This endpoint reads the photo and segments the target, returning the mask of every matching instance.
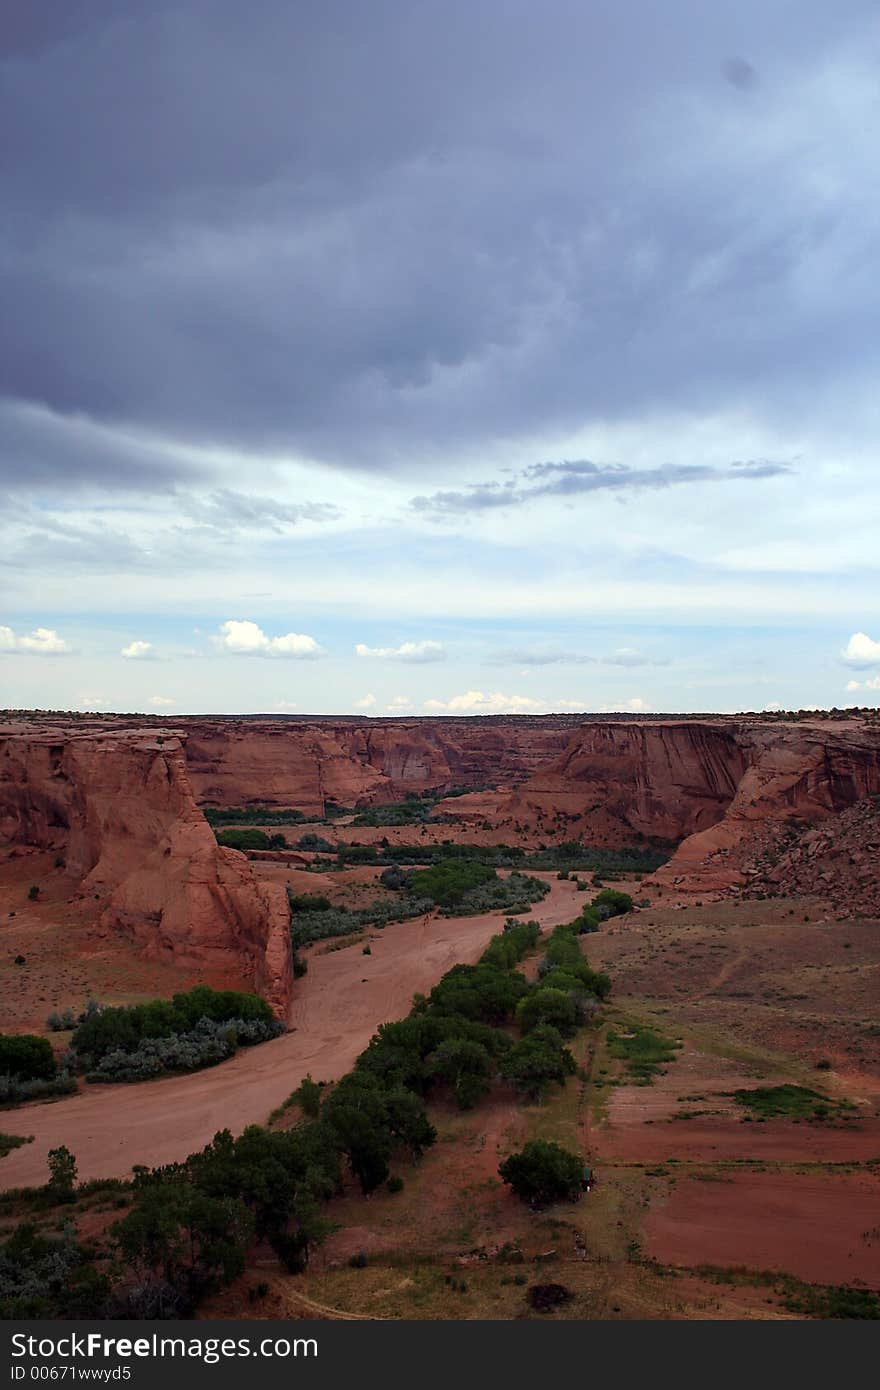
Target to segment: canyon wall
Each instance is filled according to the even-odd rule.
[[[687,837],[657,876],[659,887],[706,894],[746,884],[754,874],[753,861],[760,857],[766,841],[774,841],[783,827],[799,830],[824,823],[848,808],[880,792],[880,726],[853,720],[848,724],[817,720],[811,723],[780,725],[744,724],[737,735],[747,764],[724,815],[715,824]]]
[[[499,810],[520,824],[534,822],[546,832],[564,816],[572,832],[594,843],[624,843],[642,837],[676,841],[723,818],[749,762],[739,726],[720,722],[670,721],[585,723],[572,733],[563,751],[523,782]]]
[[[320,818],[328,799],[350,807],[392,800],[410,791],[511,783],[524,778],[565,747],[570,733],[570,723],[550,717],[526,721],[431,719],[276,721],[196,720],[180,722],[187,734],[187,767],[196,798],[203,806],[242,806],[253,803],[277,807],[293,807]]]
[[[193,798],[180,737],[157,734],[154,729],[86,732],[58,727],[0,735],[0,834],[6,841],[59,850],[84,893],[97,897],[101,921],[131,938],[146,956],[198,967],[232,965],[284,1016],[290,999],[292,979],[289,940],[289,915],[283,889],[257,882],[244,854],[220,847]]]
[[[441,810],[460,822],[443,833],[464,839],[477,823],[523,846],[575,839],[612,848],[652,840],[674,841],[679,848],[651,882],[661,896],[742,891],[767,865],[766,846],[788,827],[799,833],[880,792],[880,723],[864,718],[767,722],[759,718],[584,719],[570,716],[451,720],[179,720],[83,719],[45,716],[0,724],[0,841],[58,849],[85,893],[96,896],[102,921],[130,937],[148,955],[197,966],[230,963],[284,1014],[292,991],[287,907],[282,887],[259,880],[244,855],[219,847],[198,805],[271,805],[321,815],[328,798],[348,807],[397,799],[409,791],[491,788],[441,802]]]

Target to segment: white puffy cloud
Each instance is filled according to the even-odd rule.
[[[282,698],[278,698],[273,703],[273,710],[281,713],[293,711],[297,709],[297,704]]]
[[[636,713],[645,713],[650,712],[650,703],[640,696],[635,696],[609,704],[605,704],[600,707],[600,713],[617,713],[625,711]]]
[[[267,656],[300,659],[313,659],[324,654],[323,650],[314,638],[308,635],[292,632],[271,638],[254,622],[247,620],[228,620],[221,625],[219,634],[215,640],[221,650],[237,655]]]
[[[434,711],[445,711],[464,714],[469,713],[479,714],[486,713],[521,713],[534,712],[544,707],[544,702],[529,697],[517,695],[508,695],[501,692],[488,693],[477,690],[470,690],[452,697],[447,701],[436,699],[429,699],[424,702],[425,708]]]
[[[366,694],[360,699],[354,702],[355,709],[366,709],[370,708],[376,704],[376,696],[372,692]]]
[[[863,632],[857,632],[851,636],[841,655],[842,660],[848,665],[860,669],[880,666],[880,642],[875,641]]]
[[[149,697],[149,704],[156,708],[161,708],[174,706],[177,702],[172,698],[158,694]]]
[[[401,695],[395,695],[386,707],[390,710],[397,710],[411,707],[411,701],[408,697]]]
[[[149,642],[141,640],[134,640],[123,648],[120,653],[123,658],[133,660],[149,660],[156,659],[156,654],[153,645]]]
[[[17,636],[11,627],[0,625],[0,651],[19,652],[41,655],[60,655],[69,654],[72,650],[70,644],[59,636],[56,630],[43,627],[36,627],[31,634]]]
[[[415,642],[404,642],[398,647],[380,647],[372,648],[362,643],[355,644],[355,652],[358,657],[362,657],[418,663],[432,662],[445,659],[446,653],[441,643],[435,641],[426,640]]]
[[[859,681],[854,679],[848,682],[846,688],[847,692],[854,692],[861,689],[868,690],[880,690],[880,675],[867,678],[863,681]]]

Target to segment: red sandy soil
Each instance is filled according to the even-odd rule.
[[[720,1183],[678,1179],[667,1201],[654,1204],[645,1223],[648,1255],[665,1263],[690,1266],[709,1265],[783,1271],[815,1283],[851,1285],[861,1281],[871,1287],[880,1287],[880,1180],[873,1174],[784,1174],[763,1172],[734,1174]]]
[[[3,1115],[4,1130],[34,1136],[34,1142],[14,1151],[1,1163],[0,1182],[9,1187],[44,1182],[48,1148],[65,1143],[76,1156],[80,1179],[128,1175],[135,1164],[154,1166],[178,1160],[209,1142],[218,1129],[228,1127],[239,1133],[248,1123],[263,1122],[309,1072],[317,1080],[332,1080],[347,1072],[379,1024],[406,1015],[414,992],[427,991],[453,963],[475,961],[490,937],[502,927],[503,916],[496,913],[467,918],[416,920],[391,925],[371,935],[372,955],[365,957],[358,944],[325,954],[310,950],[308,974],[296,985],[290,1016],[293,1031],[275,1041],[244,1050],[220,1066],[193,1074],[131,1085],[89,1086],[80,1094],[49,1104],[27,1106]],[[546,928],[572,919],[581,901],[572,884],[546,874],[551,893],[532,912]]]

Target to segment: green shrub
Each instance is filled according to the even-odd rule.
[[[293,1097],[298,1103],[303,1113],[310,1118],[317,1118],[320,1112],[322,1093],[322,1087],[308,1074],[293,1093]]]
[[[607,1038],[608,1050],[611,1056],[625,1061],[630,1078],[638,1084],[648,1085],[663,1068],[663,1064],[673,1060],[678,1045],[651,1028],[634,1024],[626,1033],[609,1030]]]
[[[257,1041],[277,1035],[278,1029],[269,1005],[260,996],[236,991],[217,991],[201,984],[187,993],[175,994],[171,1000],[156,1000],[136,1006],[101,1009],[83,1020],[73,1034],[71,1045],[77,1055],[93,1068],[110,1052],[135,1053],[145,1041],[189,1035],[205,1020],[213,1024],[234,1024],[243,1039],[245,1034],[240,1024],[263,1024],[263,1033],[249,1040]]]
[[[287,842],[283,834],[277,833],[270,835],[261,830],[252,828],[230,828],[215,831],[217,840],[220,845],[242,851],[257,850],[283,849],[288,847]]]
[[[293,894],[288,891],[288,900],[291,911],[296,913],[315,912],[324,912],[333,910],[333,905],[329,899],[322,895],[310,893],[300,894]]]
[[[407,890],[420,898],[427,899],[441,908],[459,907],[469,891],[486,883],[497,880],[496,870],[484,864],[464,861],[440,863],[428,869],[417,870],[410,875]]]
[[[592,901],[593,908],[602,908],[607,909],[606,916],[614,916],[630,912],[633,907],[633,899],[629,894],[610,888],[603,888]]]

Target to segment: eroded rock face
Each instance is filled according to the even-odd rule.
[[[853,804],[880,791],[880,730],[877,725],[855,724],[850,727],[818,722],[811,725],[744,725],[737,736],[748,764],[720,821],[686,838],[670,861],[657,875],[658,884],[681,891],[708,893],[737,887],[749,881],[751,863],[768,836],[773,840],[785,826],[799,830],[825,822]]]
[[[68,870],[81,880],[81,891],[97,896],[102,922],[128,935],[148,957],[200,967],[234,965],[282,1016],[289,1005],[292,979],[289,940],[289,914],[282,888],[257,882],[244,855],[220,847],[192,796],[181,737],[159,736],[151,729],[102,732],[83,732],[48,728],[0,737],[0,833],[9,841],[63,850]]]
[[[198,805],[289,807],[320,815],[329,799],[350,807],[395,799],[410,791],[468,786],[489,789],[447,800],[441,809],[461,822],[449,837],[467,838],[468,826],[489,825],[511,843],[531,844],[575,839],[612,848],[658,838],[681,843],[654,881],[662,895],[739,892],[752,880],[766,838],[819,825],[868,796],[880,794],[880,725],[863,718],[769,723],[758,718],[596,719],[550,716],[483,720],[182,720],[179,725],[97,718],[65,724],[48,717],[0,726],[0,834],[10,843],[63,847],[68,867],[99,900],[104,921],[131,936],[146,954],[192,964],[233,961],[282,1012],[291,990],[287,908],[281,888],[257,880],[244,856],[219,847]],[[876,859],[868,859],[864,878],[876,871]]]
[[[603,722],[583,725],[572,734],[564,752],[533,774],[511,797],[507,811],[515,819],[546,818],[562,809],[577,818],[576,831],[589,840],[592,829],[604,838],[616,832],[619,842],[628,843],[636,835],[676,841],[723,818],[749,762],[739,726],[707,721]]]
[[[570,735],[571,722],[550,717],[531,721],[457,720],[432,719],[277,721],[183,721],[187,732],[187,764],[193,789],[200,806],[243,806],[251,803],[296,809],[321,817],[328,799],[348,807],[393,800],[409,791],[506,784],[523,779],[564,748]]]

